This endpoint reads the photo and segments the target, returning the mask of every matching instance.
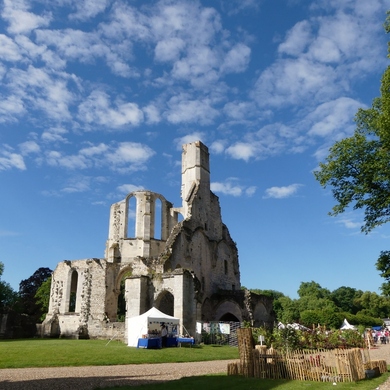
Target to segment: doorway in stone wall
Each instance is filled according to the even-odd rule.
[[[174,298],[173,294],[166,290],[164,290],[164,291],[160,293],[155,302],[155,307],[162,312],[168,315],[173,316],[174,316]]]
[[[117,302],[117,317],[116,321],[119,322],[123,322],[125,321],[126,313],[126,309],[125,288],[125,282],[126,278],[131,276],[132,274],[132,270],[130,267],[121,273],[120,278],[120,282],[118,291]]]

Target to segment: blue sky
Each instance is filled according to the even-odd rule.
[[[358,108],[370,106],[373,98],[379,95],[380,78],[387,65],[387,38],[382,27],[389,4],[382,0],[263,1],[259,0],[170,1],[104,0],[2,0],[0,11],[0,258],[6,267],[2,279],[18,290],[19,282],[29,277],[40,267],[55,268],[59,261],[103,256],[108,232],[109,207],[133,190],[145,188],[162,194],[179,207],[181,144],[199,139],[209,147],[212,189],[219,196],[224,220],[238,246],[242,284],[248,288],[273,289],[295,298],[301,282],[314,281],[331,290],[343,286],[378,292],[382,281],[374,265],[380,251],[388,249],[390,230],[386,225],[368,235],[360,233],[363,214],[350,210],[336,219],[326,215],[334,203],[330,190],[323,190],[314,179],[313,171],[335,141],[352,134],[354,126],[353,118]]]

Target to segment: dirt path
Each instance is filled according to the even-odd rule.
[[[111,386],[126,385],[130,385],[134,386],[159,381],[165,381],[178,379],[188,376],[197,376],[218,373],[226,373],[228,363],[236,360],[227,360],[223,361],[196,362],[190,363],[172,363],[150,364],[134,365],[78,367],[38,368],[16,369],[0,369],[0,390],[89,390]]]

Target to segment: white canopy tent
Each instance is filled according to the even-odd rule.
[[[351,329],[356,330],[356,327],[348,323],[347,319],[344,319],[342,326],[341,325],[340,330],[342,330]]]
[[[128,330],[128,346],[137,347],[138,339],[142,337],[142,335],[148,334],[148,328],[157,324],[164,323],[169,326],[176,325],[176,326],[180,323],[179,319],[168,315],[164,313],[154,307],[150,309],[150,310],[139,316],[129,318],[127,326]]]

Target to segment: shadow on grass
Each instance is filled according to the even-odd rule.
[[[0,380],[0,389],[5,390],[19,390],[23,389],[36,390],[66,390],[70,389],[85,390],[95,390],[99,389],[116,390],[133,390],[139,388],[146,390],[197,390],[201,389],[214,390],[239,390],[243,389],[260,390],[270,390],[274,389],[287,390],[304,390],[308,388],[311,390],[324,390],[333,387],[332,383],[326,382],[297,381],[279,380],[271,380],[252,378],[246,378],[239,376],[227,376],[224,374],[218,375],[187,377],[176,380],[161,380],[159,373],[153,374],[145,372],[139,375],[119,376],[103,376],[75,377],[36,379],[25,381],[21,378],[17,381]],[[360,390],[371,390],[376,388],[383,383],[390,375],[385,375],[382,377],[360,381],[356,383],[337,383],[337,388],[341,390],[359,389]],[[146,375],[149,379],[144,379]]]

